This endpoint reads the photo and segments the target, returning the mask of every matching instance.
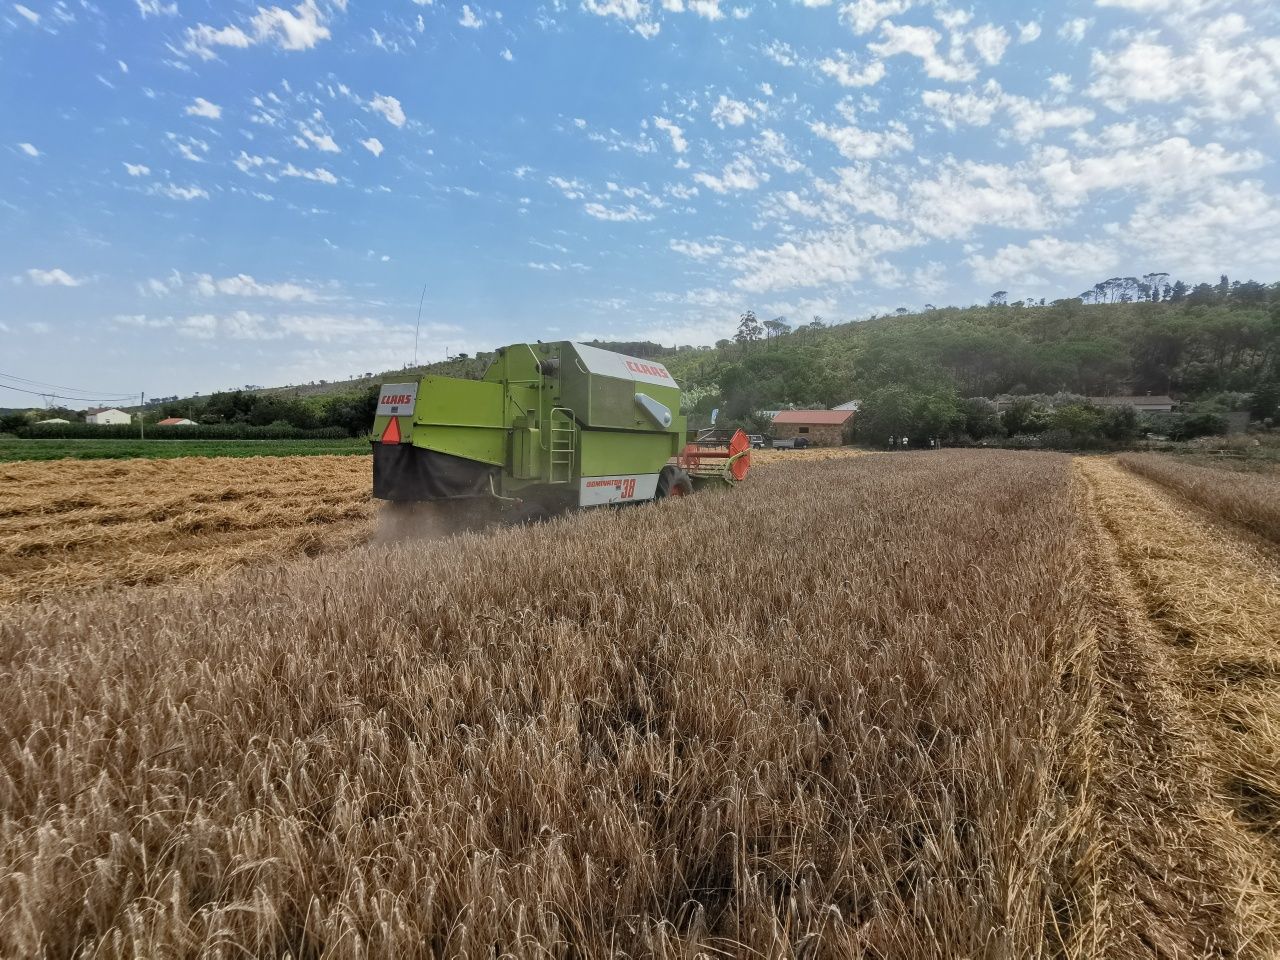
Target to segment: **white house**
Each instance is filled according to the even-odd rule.
[[[104,425],[110,425],[131,424],[132,416],[124,411],[114,408],[92,410],[86,411],[86,422],[91,424]]]

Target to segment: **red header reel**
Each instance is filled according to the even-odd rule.
[[[738,430],[726,442],[722,439],[696,441],[688,444],[677,458],[677,462],[691,477],[705,479],[718,479],[730,484],[746,479],[751,468],[751,443],[749,437],[742,430]]]

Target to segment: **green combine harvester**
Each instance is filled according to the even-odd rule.
[[[373,495],[404,509],[414,504],[435,503],[457,511],[527,522],[573,508],[649,501],[692,493],[696,481],[734,482],[745,479],[750,469],[750,442],[740,430],[727,442],[686,442],[686,419],[680,413],[680,388],[664,365],[569,341],[502,347],[481,381],[429,375],[417,382],[383,385],[373,428]]]

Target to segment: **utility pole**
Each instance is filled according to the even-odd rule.
[[[141,406],[139,415],[140,431],[140,438],[145,441],[145,391],[140,394]]]

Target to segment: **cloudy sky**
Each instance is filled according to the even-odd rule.
[[[705,344],[730,333],[741,309],[798,321],[852,319],[899,306],[975,302],[1002,288],[1016,297],[1073,295],[1099,278],[1161,270],[1192,281],[1231,275],[1280,280],[1280,8],[1268,0],[990,0],[556,0],[462,4],[447,0],[309,0],[285,7],[230,0],[0,0],[0,373],[100,392],[188,393],[247,383],[297,382],[397,367],[412,359],[418,299],[425,284],[420,356],[426,359],[524,339],[597,336]],[[5,390],[0,407],[24,400]]]

